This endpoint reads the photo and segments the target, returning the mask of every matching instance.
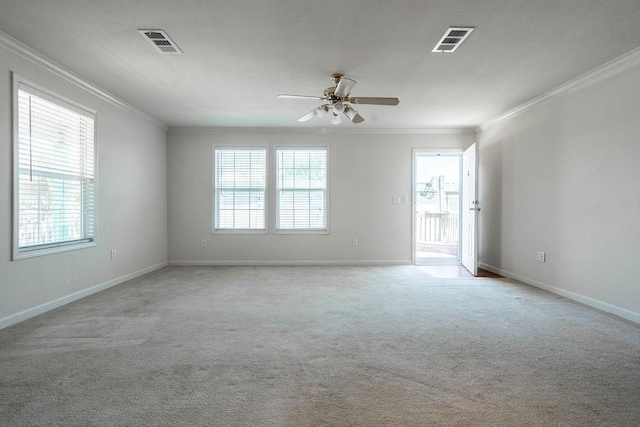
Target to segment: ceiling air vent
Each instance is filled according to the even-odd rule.
[[[173,42],[164,30],[149,30],[141,29],[137,31],[151,44],[161,53],[166,54],[183,54],[182,50]]]
[[[441,40],[437,43],[432,52],[441,53],[450,53],[455,51],[460,45],[469,35],[473,31],[474,27],[450,27],[445,33]]]

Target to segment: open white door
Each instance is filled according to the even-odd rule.
[[[478,213],[480,209],[477,198],[477,164],[476,145],[474,142],[463,154],[462,206],[461,261],[463,266],[473,275],[477,277],[477,266],[478,262],[477,249],[477,229]]]

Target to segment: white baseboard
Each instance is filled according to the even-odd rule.
[[[516,274],[484,263],[479,263],[479,267],[486,270],[524,283],[550,292],[597,309],[620,317],[633,322],[640,324],[640,314],[608,303],[566,290],[544,283],[522,276]]]
[[[180,260],[171,260],[167,263],[172,266],[378,266],[401,265],[412,265],[411,260],[356,260],[346,261],[342,260],[312,261],[308,260],[294,261],[214,261]]]
[[[85,297],[96,293],[120,284],[156,270],[167,266],[168,262],[163,262],[102,283],[60,298],[0,319],[0,329],[2,329],[36,316],[57,308]]]

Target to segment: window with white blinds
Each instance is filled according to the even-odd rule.
[[[266,147],[251,147],[245,148],[227,147],[214,149],[214,231],[242,230],[249,231],[266,231],[266,208],[267,156]]]
[[[277,208],[276,217],[276,230],[281,231],[327,231],[327,183],[328,157],[327,148],[276,148],[276,204]]]
[[[65,101],[16,79],[15,125],[14,174],[15,195],[14,208],[14,258],[38,255],[92,245],[95,238],[95,150],[94,129],[95,113]]]

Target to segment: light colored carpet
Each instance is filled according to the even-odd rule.
[[[415,266],[385,267],[169,267],[0,331],[0,425],[125,426],[449,426],[538,426],[640,426],[640,329],[637,325],[507,279],[437,279]]]

